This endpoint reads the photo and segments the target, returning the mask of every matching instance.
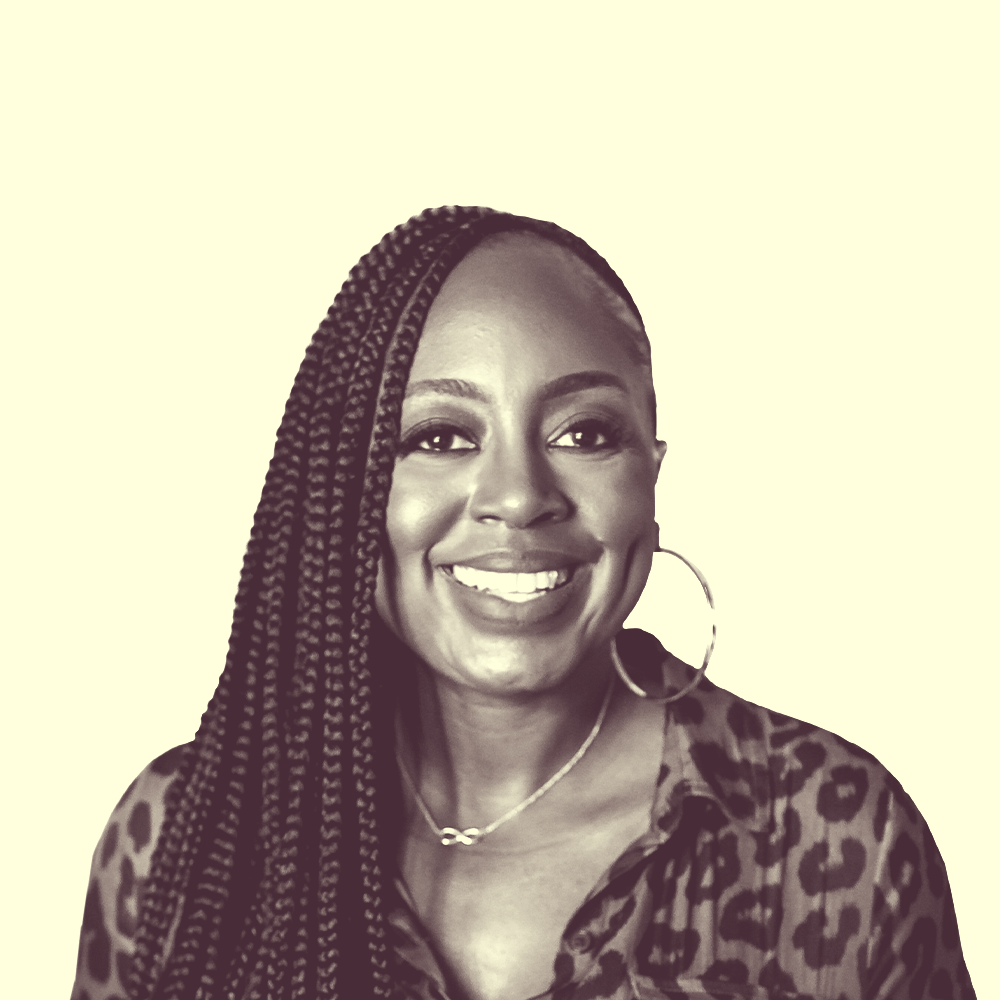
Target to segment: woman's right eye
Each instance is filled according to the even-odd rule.
[[[472,451],[476,449],[476,445],[467,437],[465,433],[454,427],[439,426],[416,431],[407,437],[403,442],[400,450],[404,454],[410,454],[416,452],[443,454],[452,454]]]

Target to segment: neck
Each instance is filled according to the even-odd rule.
[[[444,678],[422,665],[418,670],[417,696],[409,710],[403,705],[401,755],[409,773],[438,826],[485,827],[530,796],[571,759],[591,733],[611,684],[610,664],[599,657],[581,664],[571,680],[547,692],[510,694],[485,693]]]

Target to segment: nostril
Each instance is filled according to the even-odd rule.
[[[535,526],[556,521],[560,518],[555,511],[545,511],[534,520],[531,522],[529,526]]]
[[[539,498],[534,501],[488,505],[480,505],[480,509],[474,512],[475,519],[486,522],[496,522],[519,528],[536,527],[561,521],[570,513],[571,505],[560,498]]]

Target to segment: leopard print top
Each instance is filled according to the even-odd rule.
[[[77,964],[77,975],[71,1000],[125,1000],[136,931],[141,890],[149,874],[156,841],[164,819],[167,790],[179,767],[185,747],[181,746],[166,752],[147,766],[125,791],[111,815],[93,856],[90,879],[84,910]]]
[[[757,707],[703,680],[697,692],[665,709],[665,742],[652,824],[596,885],[564,931],[546,1000],[651,1000],[655,998],[743,998],[755,1000],[975,1000],[963,955],[945,867],[924,821],[897,782],[872,756],[827,731]],[[183,747],[155,760],[134,782],[114,812],[97,849],[85,909],[74,1000],[121,1000],[124,996],[140,894],[162,815],[164,794]],[[459,1000],[408,902],[405,887],[399,881],[391,919],[401,995],[411,1000]]]

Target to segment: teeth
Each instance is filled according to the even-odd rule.
[[[531,573],[511,573],[484,571],[461,565],[454,565],[451,572],[459,583],[478,590],[487,591],[498,597],[516,602],[521,602],[532,599],[566,582],[569,574],[567,569],[542,571]]]

